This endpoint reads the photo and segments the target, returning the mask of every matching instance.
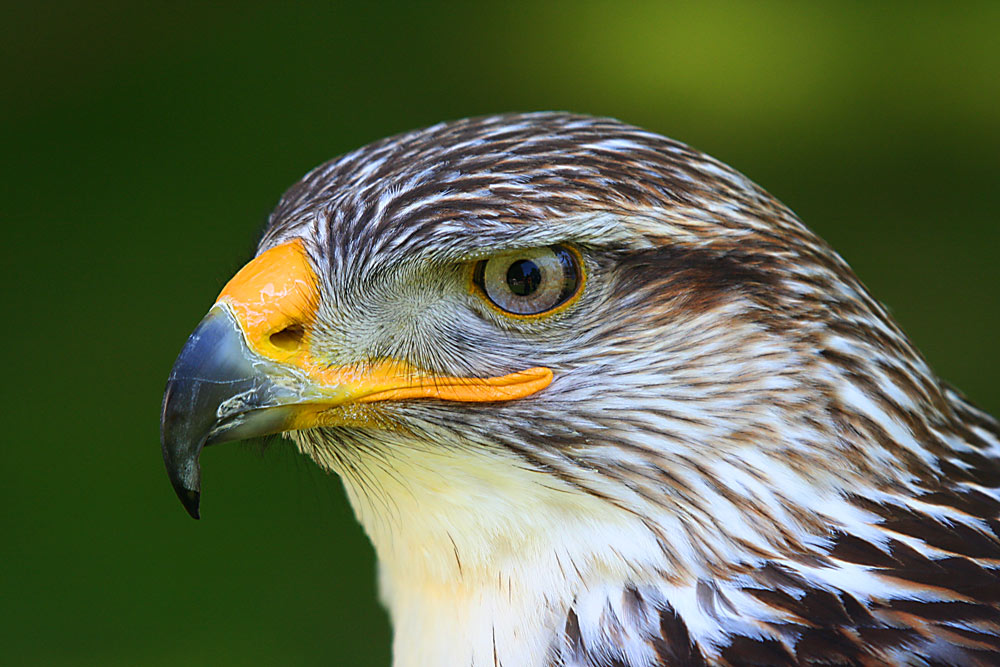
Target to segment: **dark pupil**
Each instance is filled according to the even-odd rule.
[[[506,280],[508,286],[514,294],[521,296],[526,296],[534,292],[538,287],[542,278],[541,272],[538,266],[533,262],[529,260],[517,260],[511,264],[507,271]]]

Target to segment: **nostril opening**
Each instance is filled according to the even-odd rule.
[[[302,344],[304,336],[304,330],[301,326],[291,325],[269,336],[270,343],[276,347],[285,351],[292,352],[297,350]]]

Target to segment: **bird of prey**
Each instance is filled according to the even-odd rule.
[[[685,145],[617,121],[556,112],[463,119],[378,141],[317,167],[285,193],[271,216],[254,259],[234,276],[183,348],[166,384],[161,423],[162,451],[173,486],[191,515],[198,516],[202,446],[277,432],[343,482],[351,505],[377,551],[381,597],[392,616],[394,665],[544,667],[691,665],[959,665],[1000,664],[1000,424],[942,381],[843,260],[782,204],[738,172]]]

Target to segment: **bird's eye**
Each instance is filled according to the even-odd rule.
[[[582,280],[582,272],[577,254],[563,246],[552,246],[535,248],[497,256],[478,262],[474,268],[473,283],[493,305],[509,314],[523,316],[546,314],[571,300],[579,291]]]

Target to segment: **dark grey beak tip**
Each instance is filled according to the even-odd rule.
[[[195,520],[200,518],[199,506],[200,502],[200,471],[198,461],[201,446],[197,446],[193,452],[179,457],[172,456],[169,449],[166,445],[163,449],[164,459],[172,487],[186,510]]]
[[[196,520],[200,519],[200,512],[199,508],[200,502],[200,492],[196,490],[184,488],[179,486],[175,486],[175,492],[186,510],[191,517]]]
[[[167,383],[161,417],[161,446],[163,458],[172,487],[186,510],[195,519],[199,519],[200,483],[200,468],[198,459],[204,444],[204,436],[201,432],[206,428],[177,408],[186,406],[189,401],[183,401],[179,407],[172,397],[179,395],[183,396],[189,389],[188,383],[182,383],[180,395],[175,391],[178,383],[172,380]]]

